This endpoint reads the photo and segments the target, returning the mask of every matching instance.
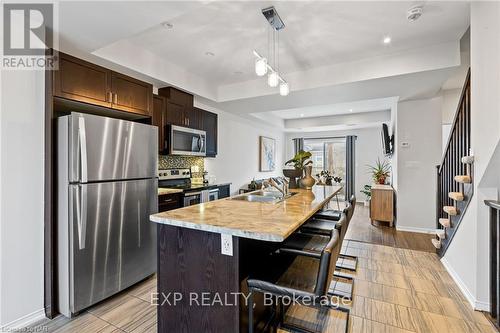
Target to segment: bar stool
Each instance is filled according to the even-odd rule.
[[[342,307],[337,304],[333,304],[329,301],[324,301],[328,295],[329,286],[333,277],[333,273],[340,249],[340,237],[338,231],[334,230],[331,237],[315,236],[324,238],[326,242],[320,252],[313,255],[306,253],[301,254],[304,258],[313,257],[309,260],[315,260],[319,259],[319,266],[316,274],[315,285],[310,287],[306,290],[299,288],[302,279],[285,279],[286,271],[283,274],[275,269],[283,262],[282,258],[283,254],[276,254],[270,255],[268,259],[258,272],[250,275],[247,281],[249,291],[248,306],[249,333],[254,333],[253,312],[253,296],[255,292],[267,293],[273,295],[276,299],[280,301],[279,321],[279,325],[285,329],[296,330],[302,332],[313,332],[305,328],[285,323],[284,312],[283,298],[288,297],[296,301],[303,306],[313,307],[322,310],[337,310],[347,313],[346,327],[345,331],[348,332],[349,309]],[[317,302],[320,297],[323,301]],[[304,270],[304,274],[310,271]],[[312,303],[311,300],[317,300]]]
[[[353,209],[352,207],[347,207],[342,214],[340,220],[334,223],[333,229],[329,229],[326,234],[319,234],[304,232],[303,231],[292,234],[285,240],[279,250],[280,252],[287,253],[307,255],[311,257],[319,258],[321,249],[324,248],[332,234],[336,232],[339,234],[339,240],[341,245],[348,227],[347,219],[349,211]],[[332,295],[352,299],[352,294],[354,285],[354,281],[353,277],[339,272],[334,272],[332,276],[349,281],[349,286],[341,290],[341,284],[337,279],[332,287],[330,286],[329,294]],[[340,268],[338,261],[336,262],[336,268]],[[327,221],[331,226],[333,221]]]
[[[315,214],[312,219],[304,224],[301,228],[302,231],[315,234],[329,235],[332,229],[335,228],[335,221],[339,221],[333,218],[337,211],[330,210]],[[339,261],[337,264],[337,268],[344,269],[352,271],[356,271],[358,260],[357,256],[348,255],[341,252]],[[355,195],[352,195],[344,212],[347,216],[347,227],[344,232],[346,232],[354,213],[356,200]]]

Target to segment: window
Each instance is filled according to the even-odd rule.
[[[342,183],[344,183],[346,178],[346,138],[330,138],[310,139],[304,138],[304,150],[312,153],[311,159],[313,162],[313,175],[314,177],[322,171],[327,170],[336,177],[342,177]]]

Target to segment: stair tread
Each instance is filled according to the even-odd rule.
[[[441,242],[437,239],[434,238],[432,239],[431,240],[432,243],[436,249],[440,249],[441,247]]]
[[[451,224],[450,223],[450,219],[445,218],[441,218],[440,217],[439,222],[443,227],[450,228]]]
[[[471,183],[472,181],[471,177],[467,175],[458,175],[454,177],[454,180],[459,183]]]
[[[452,206],[444,206],[443,209],[443,211],[450,215],[457,215],[458,213],[458,209],[457,211],[456,207]]]
[[[461,162],[465,164],[472,164],[474,161],[474,156],[464,156],[461,158]]]
[[[442,239],[446,238],[446,234],[444,229],[437,229],[436,231],[436,235],[439,239],[443,240]]]
[[[449,192],[449,197],[454,200],[457,201],[463,201],[464,199],[464,195],[460,192]]]

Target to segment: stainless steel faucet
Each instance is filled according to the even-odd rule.
[[[271,186],[275,188],[282,194],[283,198],[285,198],[289,193],[289,183],[287,179],[281,178],[280,179],[283,185],[280,188],[280,185],[273,180],[275,179],[269,178],[268,180],[264,180],[262,184],[263,188],[264,191],[266,188]]]

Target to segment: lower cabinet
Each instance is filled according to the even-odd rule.
[[[179,208],[183,207],[182,206],[182,194],[180,193],[174,193],[170,194],[158,195],[158,212],[162,212]]]
[[[218,187],[219,189],[219,199],[226,198],[230,196],[230,186],[229,184],[227,185],[223,185]]]

